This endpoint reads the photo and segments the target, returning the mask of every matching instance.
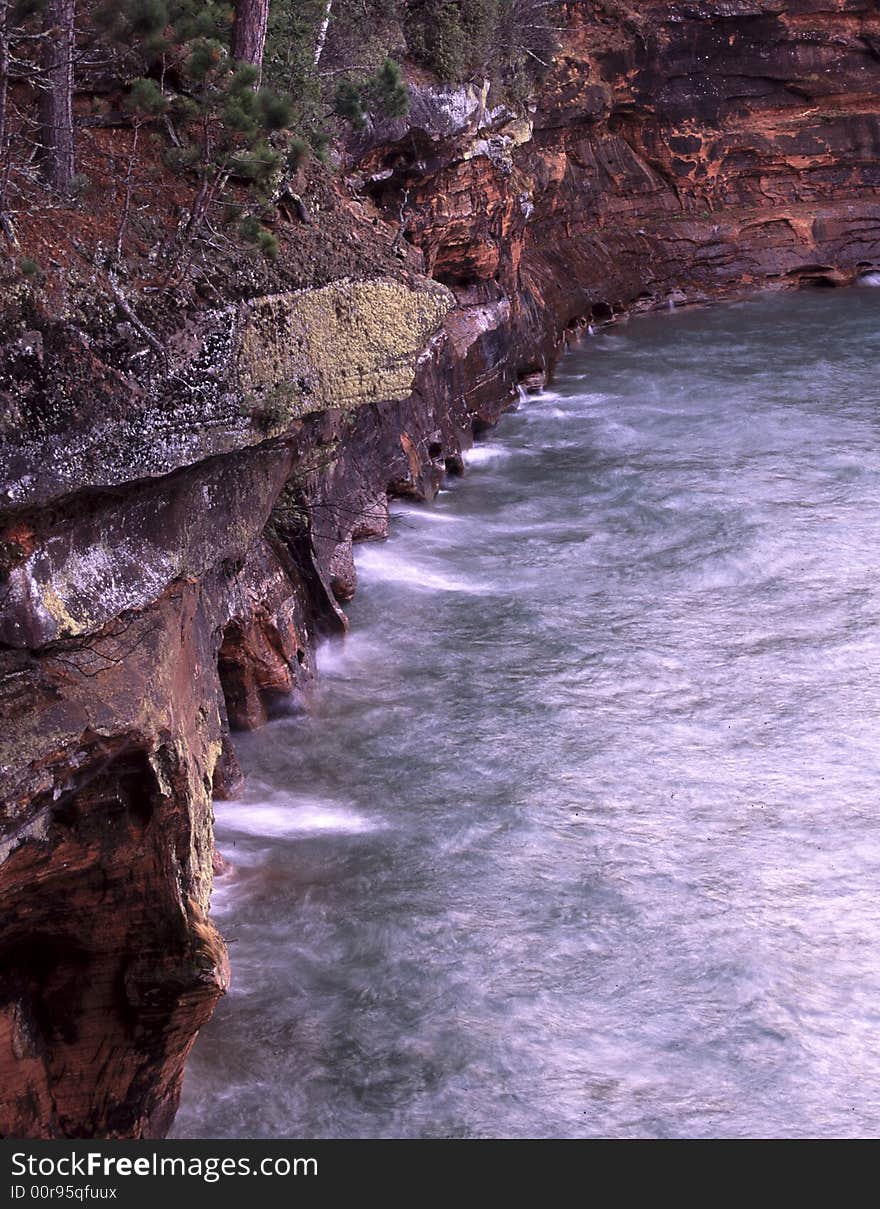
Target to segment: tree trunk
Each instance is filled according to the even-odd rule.
[[[251,63],[261,72],[262,68],[269,9],[269,0],[236,0],[232,37],[232,57],[234,61]]]
[[[313,66],[317,69],[324,49],[331,16],[332,0],[326,0],[323,18],[320,26],[313,59]]]
[[[0,0],[0,176],[5,168],[6,160],[6,125],[9,73],[9,38],[7,21],[8,17],[9,0]],[[2,208],[2,197],[0,197],[0,208]]]
[[[61,191],[69,190],[74,174],[73,95],[73,63],[75,44],[75,0],[49,0],[46,8],[44,29],[46,34],[43,53],[41,90],[39,107],[41,155],[45,177],[49,184]]]

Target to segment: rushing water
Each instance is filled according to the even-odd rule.
[[[230,941],[235,983],[191,1057],[176,1136],[619,1136],[872,1135],[880,1132],[880,680],[880,383],[880,290],[775,297],[632,322],[587,339],[565,357],[553,390],[529,400],[470,455],[471,470],[429,506],[398,506],[389,542],[359,547],[360,586],[347,642],[324,649],[314,712],[285,718],[237,743],[250,780],[244,801],[218,806],[218,844],[236,868],[215,891],[216,918]]]

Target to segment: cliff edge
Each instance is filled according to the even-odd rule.
[[[866,0],[698,0],[682,3],[602,1],[563,4],[559,48],[538,91],[516,106],[480,83],[445,87],[414,73],[408,114],[348,134],[334,175],[312,167],[297,178],[296,205],[276,212],[277,262],[260,268],[205,246],[185,292],[155,291],[146,274],[154,232],[145,225],[120,265],[100,256],[109,234],[83,207],[22,226],[17,238],[46,264],[44,281],[8,280],[2,311],[0,442],[0,820],[0,1134],[25,1137],[162,1135],[174,1118],[187,1052],[230,977],[225,948],[209,917],[213,859],[212,798],[234,794],[239,778],[231,732],[261,724],[313,678],[315,639],[347,625],[341,607],[356,589],[352,542],[386,532],[389,496],[430,497],[479,431],[513,402],[518,381],[546,376],[569,329],[646,309],[708,300],[759,287],[838,286],[880,268],[880,13]],[[165,179],[141,182],[145,210]]]

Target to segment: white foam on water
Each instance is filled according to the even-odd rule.
[[[284,1136],[294,1119],[305,1136],[737,1136],[875,1136],[880,1128],[876,869],[880,855],[876,816],[876,559],[880,473],[872,364],[880,336],[879,299],[868,290],[767,300],[756,310],[694,312],[667,335],[650,316],[630,329],[631,346],[604,332],[562,370],[563,401],[530,396],[519,416],[505,420],[512,457],[454,483],[456,527],[437,525],[429,507],[357,556],[398,583],[373,583],[365,570],[353,635],[318,654],[340,670],[319,688],[317,716],[277,723],[241,744],[251,783],[244,803],[220,804],[219,846],[234,868],[214,899],[234,964],[233,994],[195,1049],[176,1133],[197,1137]],[[490,587],[484,598],[414,590],[475,575]],[[572,437],[579,443],[559,460],[536,454]],[[624,360],[602,369],[597,351],[612,344]],[[740,321],[756,339],[741,351]],[[858,325],[832,330],[853,309]]]
[[[458,592],[474,595],[484,595],[488,590],[485,585],[475,581],[459,579],[429,568],[405,557],[395,548],[379,546],[361,547],[356,556],[357,569],[364,582],[386,582],[401,583],[417,590]]]
[[[580,383],[587,379],[588,375],[569,375],[567,381],[573,384],[577,383],[577,394],[546,393],[534,401],[535,405],[530,410],[526,418],[540,422],[548,416],[564,416],[568,418],[579,418],[585,413],[599,406],[607,406],[610,401],[607,393],[589,391],[581,388]]]
[[[234,890],[234,873],[230,870],[214,878],[211,899],[211,907],[215,913],[225,911],[235,900],[236,896]]]
[[[880,287],[880,270],[871,270],[860,275],[857,279],[857,284],[862,286],[873,287]]]
[[[559,394],[543,395],[530,398],[528,407],[522,414],[522,422],[531,425],[544,424],[548,418],[567,418],[570,413],[570,401]],[[529,454],[532,450],[528,447],[524,448],[520,447],[517,451],[518,455]]]
[[[491,443],[477,445],[470,449],[463,452],[463,459],[468,466],[480,466],[509,458],[511,453],[510,449],[503,446]]]
[[[381,647],[371,642],[363,630],[352,630],[341,636],[335,636],[320,643],[317,649],[316,658],[319,671],[321,677],[345,674],[354,668],[367,667],[384,656]]]
[[[234,802],[215,807],[217,819],[223,830],[259,837],[270,837],[274,839],[294,838],[308,834],[321,833],[360,834],[382,829],[382,821],[369,818],[348,807],[332,802],[310,799],[300,799],[279,793],[268,800],[251,802]]]
[[[391,508],[390,516],[397,519],[425,521],[429,524],[460,524],[461,518],[452,514],[427,506],[417,507],[400,505]]]

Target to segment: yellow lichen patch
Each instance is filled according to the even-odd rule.
[[[302,415],[332,408],[350,409],[372,401],[404,399],[411,390],[417,358],[455,302],[449,290],[432,282],[415,289],[392,278],[358,282],[344,279],[318,289],[266,296],[243,303],[239,315],[239,341],[235,363],[242,395],[264,411],[268,428],[276,428]]]
[[[70,613],[64,603],[50,583],[43,587],[42,595],[43,603],[47,612],[58,624],[60,636],[73,637],[87,630],[87,621],[77,621]]]
[[[534,125],[532,119],[526,115],[512,120],[504,129],[504,134],[510,138],[512,147],[519,147],[532,140]]]

